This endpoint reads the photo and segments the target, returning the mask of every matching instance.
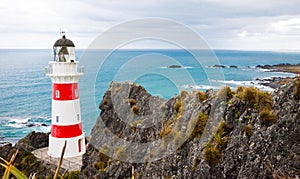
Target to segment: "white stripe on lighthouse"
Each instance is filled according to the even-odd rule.
[[[68,100],[64,101],[52,100],[52,124],[59,125],[70,125],[77,124],[81,122],[80,104],[80,100],[78,99],[74,100]]]

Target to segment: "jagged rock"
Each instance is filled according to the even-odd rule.
[[[226,68],[226,66],[224,65],[215,65],[212,67],[219,68]]]
[[[179,65],[172,65],[168,66],[168,68],[183,68],[183,66]]]
[[[26,136],[19,141],[13,146],[12,144],[8,144],[4,146],[0,147],[0,157],[4,158],[5,160],[10,161],[11,157],[18,149],[18,153],[14,161],[13,165],[26,175],[28,176],[32,174],[36,173],[36,177],[42,178],[46,178],[50,176],[53,176],[54,172],[53,171],[56,167],[50,164],[46,164],[41,161],[38,161],[35,156],[30,152],[36,149],[49,146],[48,145],[48,134],[43,133],[39,132],[31,132]],[[0,169],[0,175],[1,177],[4,173],[4,169],[2,166]]]
[[[207,100],[200,102],[196,92],[183,92],[179,95],[168,100],[165,100],[149,95],[143,87],[132,83],[125,83],[121,84],[113,82],[105,94],[100,105],[101,113],[92,131],[91,140],[86,153],[83,158],[83,165],[80,178],[130,178],[132,166],[134,169],[136,178],[164,178],[168,177],[183,178],[270,178],[278,176],[300,177],[300,163],[300,109],[300,101],[295,99],[293,95],[294,82],[292,81],[275,91],[273,95],[274,103],[273,109],[278,119],[272,126],[267,126],[262,123],[257,109],[249,107],[246,102],[234,96],[230,101],[224,101],[217,95],[210,90],[206,92]],[[206,145],[211,139],[214,130],[222,119],[226,122],[226,133],[222,134],[227,140],[220,162],[212,166],[204,160],[203,151]],[[195,118],[200,113],[209,114],[209,121],[201,138],[188,139],[185,135],[191,119]],[[142,148],[135,143],[147,144],[160,139],[161,132],[165,123],[170,123],[170,127],[181,133],[184,141],[177,147],[173,137],[165,143],[154,143]],[[244,128],[247,124],[251,124],[252,135],[247,135]],[[123,158],[116,158],[119,147],[123,147]],[[103,160],[101,153],[107,154],[111,158]],[[104,161],[106,166],[99,169],[99,164]],[[181,125],[175,125],[179,120]],[[170,152],[166,156],[164,152]],[[137,110],[132,109],[137,106]]]

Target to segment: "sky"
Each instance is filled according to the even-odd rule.
[[[75,43],[76,48],[85,49],[100,35],[117,25],[136,19],[153,17],[169,19],[183,24],[190,28],[202,37],[212,49],[264,50],[300,51],[300,0],[294,0],[183,0],[143,0],[145,1],[105,0],[98,1],[92,0],[54,0],[48,1],[26,0],[1,0],[0,5],[0,49],[49,49],[60,36],[60,30],[66,31],[67,36]],[[145,48],[152,47],[145,42]]]

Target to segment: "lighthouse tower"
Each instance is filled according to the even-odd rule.
[[[62,38],[56,41],[53,47],[54,53],[54,61],[49,61],[49,66],[46,70],[46,75],[50,77],[52,81],[52,118],[51,133],[49,136],[49,146],[48,155],[55,157],[60,157],[61,155],[62,149],[66,141],[66,149],[63,157],[74,157],[85,153],[85,138],[82,130],[82,126],[79,97],[78,84],[79,77],[83,74],[83,68],[78,68],[78,61],[75,60],[75,47],[72,41],[66,38],[64,34],[63,34]]]

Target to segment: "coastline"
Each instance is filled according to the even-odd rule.
[[[257,65],[256,68],[258,68],[267,70],[269,70],[265,72],[277,72],[290,73],[298,75],[300,74],[300,63],[295,65],[287,63],[280,63],[282,64],[268,65]],[[294,77],[270,77],[272,78],[264,79],[260,79],[258,78],[255,80],[259,81],[259,84],[262,85],[275,89],[290,82],[290,81],[294,79]]]

